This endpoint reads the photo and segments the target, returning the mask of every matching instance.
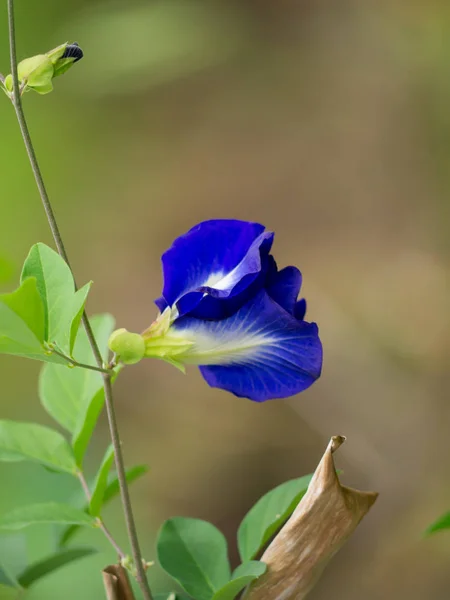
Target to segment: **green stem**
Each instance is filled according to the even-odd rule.
[[[104,368],[79,362],[57,349],[52,345],[48,347],[50,352],[66,360],[72,366],[94,371],[102,373],[109,373],[109,370]]]
[[[50,201],[35,152],[23,110],[18,77],[14,13],[14,0],[7,0],[10,55],[13,86],[12,100],[30,163],[53,237],[58,251],[72,271],[64,245]],[[137,575],[136,578],[140,586],[144,600],[152,600],[152,594],[146,577],[133,514],[130,496],[126,479],[124,463],[113,400],[111,380],[111,373],[103,373],[105,400],[111,439],[114,449],[116,467],[124,514]],[[103,360],[86,313],[84,313],[82,319],[98,368],[103,368]]]

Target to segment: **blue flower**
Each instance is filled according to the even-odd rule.
[[[296,267],[289,267],[279,270],[270,253],[274,235],[259,224],[234,220],[213,220],[200,223],[176,240],[162,258],[164,279],[163,294],[156,302],[161,313],[154,323],[142,334],[144,355],[163,359],[182,369],[189,364],[198,365],[204,378],[210,385],[259,402],[270,399],[287,397],[307,389],[320,376],[322,364],[322,348],[316,324],[304,321],[306,302],[298,297],[302,281],[301,273]]]

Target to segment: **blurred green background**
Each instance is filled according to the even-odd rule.
[[[450,318],[449,254],[450,250],[450,7],[447,1],[271,0],[36,1],[16,0],[19,58],[46,51],[65,41],[79,41],[86,58],[55,84],[55,92],[46,97],[27,94],[25,107],[35,145],[78,281],[95,280],[87,310],[113,312],[119,325],[136,332],[148,326],[157,312],[152,302],[161,290],[160,256],[174,238],[199,221],[215,217],[257,220],[276,232],[275,255],[280,265],[295,264],[302,269],[310,319],[319,322],[325,350],[323,378],[309,391],[291,400],[258,405],[208,388],[194,368],[185,377],[166,364],[148,361],[125,370],[115,389],[127,465],[147,461],[152,471],[131,490],[145,556],[154,559],[154,535],[164,518],[178,514],[209,519],[227,533],[235,561],[234,533],[241,518],[258,497],[277,483],[313,471],[331,434],[346,434],[349,440],[336,458],[346,484],[382,493],[374,509],[328,569],[310,598],[448,600],[450,537],[444,534],[422,540],[424,528],[450,506],[450,474],[448,461]],[[15,265],[14,279],[2,287],[11,290],[30,246],[37,241],[52,243],[11,106],[0,97],[0,255]],[[78,542],[94,542],[105,550],[42,581],[28,596],[32,600],[103,598],[99,570],[115,558],[98,534],[82,534]],[[39,364],[2,355],[0,362],[0,417],[51,423],[36,398]],[[0,510],[31,501],[68,499],[75,483],[27,464],[0,464]],[[31,559],[43,555],[52,547],[47,528],[33,528],[23,540],[16,537],[1,541],[0,552],[12,558],[12,548],[24,543]],[[0,4],[0,71],[8,73],[6,2]],[[90,451],[91,472],[108,443],[107,425],[102,419]],[[106,510],[106,518],[125,546],[126,538],[118,502]],[[155,566],[150,574],[154,589],[164,587],[165,578]]]

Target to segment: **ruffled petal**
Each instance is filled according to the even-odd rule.
[[[300,321],[304,319],[306,312],[307,308],[307,304],[306,299],[302,299],[295,303],[294,309],[294,313],[293,313],[295,318]]]
[[[219,321],[206,321],[186,316],[174,322],[171,334],[193,343],[188,352],[179,359],[183,362],[200,365],[201,374],[211,386],[227,390],[240,397],[245,397],[258,402],[270,399],[287,397],[307,389],[320,376],[322,363],[322,348],[316,325],[297,320],[282,308],[264,291],[260,291],[255,298],[238,310],[232,317]]]
[[[302,276],[300,272],[296,267],[289,266],[279,271],[269,275],[267,286],[267,291],[270,297],[289,313],[294,315],[294,309],[300,290],[302,282]]]
[[[201,223],[176,240],[172,246],[162,257],[164,280],[163,298],[169,306],[177,305],[180,315],[184,315],[196,310],[196,316],[206,318],[222,318],[231,312],[223,309],[224,305],[222,301],[234,298],[236,303],[236,297],[243,293],[242,301],[246,300],[245,291],[258,277],[262,280],[260,276],[264,266],[264,259],[270,251],[274,234],[265,231],[261,224],[232,220],[214,220]],[[158,306],[164,305],[160,298]]]
[[[165,300],[164,296],[161,296],[154,301],[156,305],[161,313],[168,307],[167,301]]]

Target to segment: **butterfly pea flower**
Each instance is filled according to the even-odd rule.
[[[160,311],[159,317],[141,334],[132,334],[123,329],[112,334],[110,347],[122,362],[136,362],[144,357],[159,358],[184,371],[186,365],[197,365],[209,385],[258,402],[290,396],[309,388],[321,374],[322,348],[316,323],[305,322],[306,301],[298,298],[302,281],[301,272],[295,267],[290,266],[280,270],[270,252],[274,236],[260,224],[235,220],[213,220],[200,223],[178,238],[162,257],[164,283],[162,295],[155,302]]]

